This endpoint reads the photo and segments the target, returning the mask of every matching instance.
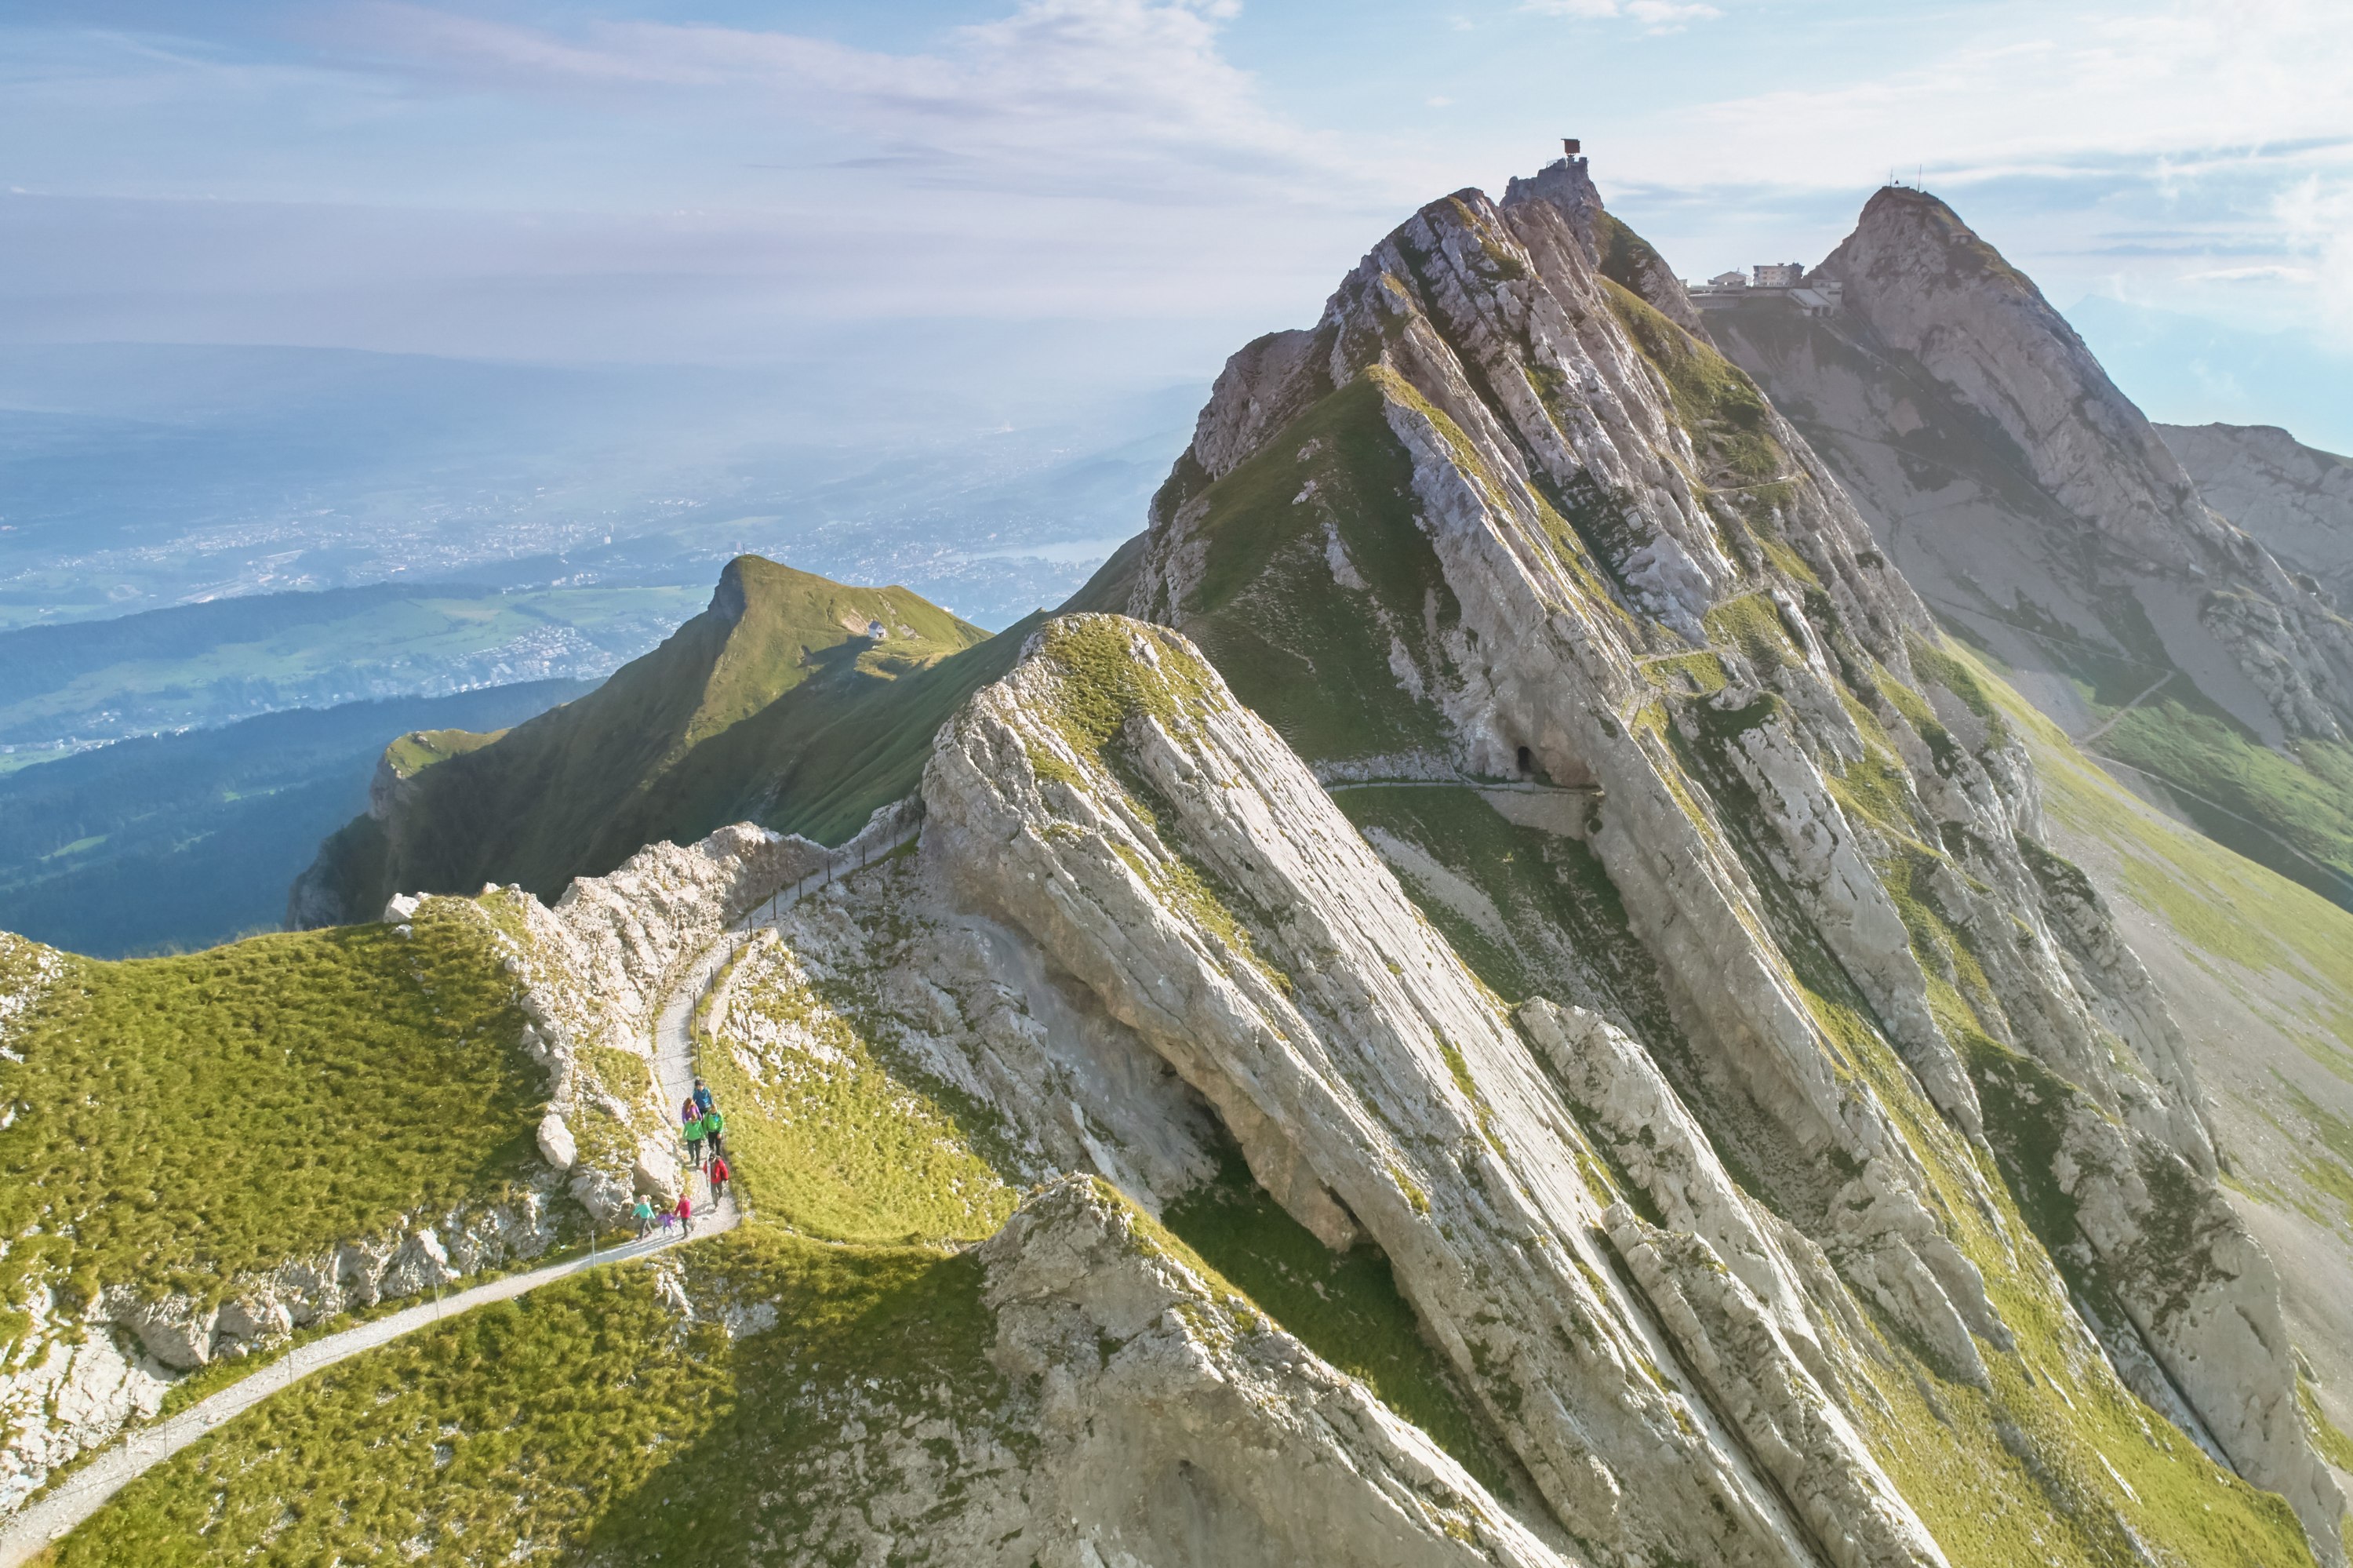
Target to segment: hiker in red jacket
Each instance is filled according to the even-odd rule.
[[[724,1198],[726,1186],[731,1178],[731,1171],[723,1156],[713,1155],[708,1163],[706,1174],[710,1186],[712,1202],[715,1204]]]
[[[675,1215],[684,1234],[691,1236],[693,1227],[693,1214],[691,1195],[682,1191],[674,1211]]]

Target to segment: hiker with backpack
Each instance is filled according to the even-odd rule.
[[[714,1154],[708,1163],[706,1174],[710,1188],[711,1199],[714,1205],[723,1200],[727,1184],[733,1175],[723,1156]]]

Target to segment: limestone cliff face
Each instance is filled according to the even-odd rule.
[[[1237,1139],[1259,1182],[1332,1246],[1370,1238],[1388,1255],[1401,1287],[1565,1526],[1613,1558],[1798,1564],[1825,1548],[1841,1563],[1940,1563],[1926,1530],[1842,1422],[1783,1422],[1767,1448],[1781,1463],[1761,1473],[1744,1451],[1805,1387],[1822,1412],[1830,1403],[1783,1341],[1754,1332],[1747,1348],[1781,1347],[1773,1417],[1744,1400],[1737,1432],[1659,1368],[1682,1352],[1621,1282],[1599,1238],[1607,1198],[1588,1181],[1599,1160],[1501,1002],[1463,966],[1303,766],[1180,638],[1129,620],[1073,617],[1049,628],[1034,658],[977,699],[944,737],[925,775],[924,853],[940,857],[955,885],[1041,947],[1208,1101]]]
[[[1899,566],[1936,602],[2030,676],[2028,694],[2073,730],[2090,727],[2065,683],[2031,673],[2082,673],[2104,657],[2144,667],[2143,684],[2173,670],[2267,741],[2340,737],[2353,719],[2353,629],[2244,529],[2218,514],[2147,420],[2111,382],[2075,334],[2028,280],[1933,196],[1891,186],[1872,197],[1854,231],[1819,269],[1844,284],[1843,308],[1828,318],[1809,318],[1769,298],[1709,313],[1708,330],[1822,446]]]
[[[1807,1292],[1817,1341],[1860,1311],[1892,1345],[2019,1414],[2009,1365],[2108,1332],[2119,1362],[2163,1364],[2234,1466],[2294,1500],[2319,1552],[2333,1558],[2339,1499],[2304,1436],[2270,1267],[2220,1202],[2200,1095],[2179,1032],[2095,897],[2046,849],[2033,771],[1989,679],[1953,652],[1821,461],[1746,376],[1597,266],[1589,187],[1557,173],[1515,187],[1502,207],[1467,191],[1422,209],[1341,284],[1314,329],[1262,338],[1229,363],[1155,512],[1131,609],[1181,629],[1315,768],[1463,950],[1490,952],[1486,974],[1598,1012],[1627,1033],[1788,1227],[1783,1268],[1741,1278],[1750,1301],[1680,1313],[1747,1343],[1763,1311],[1802,1371],[1806,1336],[1785,1311],[1799,1255],[1822,1261]],[[2049,1156],[2018,1124],[2021,1075],[2047,1086],[2053,1133],[2119,1151],[2075,1169],[2052,1204],[2021,1202]],[[1319,1229],[1369,1222],[1356,1198],[1274,1147],[1260,1176]],[[2244,554],[2232,530],[2181,496],[2169,501],[2197,549]],[[2121,500],[2094,486],[2083,503],[2145,508],[2171,493],[2153,482]],[[2230,1314],[2190,1304],[2205,1289],[2240,1302]],[[1446,791],[1445,808],[1412,807],[1409,789]],[[1651,1245],[1647,1268],[1673,1269],[1676,1247]],[[2081,1221],[2092,1213],[2133,1215],[2120,1230]],[[1555,871],[1504,870],[1523,850]],[[2100,451],[2138,452],[2126,429]],[[2115,1308],[2084,1316],[2069,1294]]]

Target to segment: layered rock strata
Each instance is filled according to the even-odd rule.
[[[1601,1206],[1577,1167],[1589,1150],[1499,1003],[1461,965],[1299,762],[1180,639],[1131,621],[1083,616],[1055,623],[1012,678],[980,694],[943,739],[925,775],[924,853],[941,857],[958,888],[1034,940],[1201,1093],[1238,1139],[1256,1178],[1301,1222],[1335,1246],[1367,1236],[1385,1251],[1404,1291],[1567,1528],[1613,1558],[1664,1552],[1720,1563],[1804,1563],[1810,1538],[1708,1407],[1652,1370],[1674,1352],[1616,1281],[1597,1237]],[[1864,1519],[1857,1563],[1936,1562],[1924,1531],[1873,1531]]]
[[[2173,1232],[2171,1198],[2119,1188],[2123,1228],[2025,1235],[1991,1183],[1981,1092],[2019,1059],[2052,1075],[2086,1139],[2117,1138],[2212,1201],[2215,1152],[2180,1034],[2098,903],[2047,853],[2033,769],[1986,678],[1956,655],[1811,448],[1736,369],[1595,266],[1587,193],[1547,177],[1498,207],[1472,191],[1432,204],[1388,238],[1340,286],[1315,329],[1261,339],[1229,363],[1155,511],[1132,609],[1195,634],[1247,701],[1303,743],[1327,779],[1459,779],[1493,802],[1508,788],[1583,799],[1558,826],[1603,876],[1630,943],[1601,964],[1567,927],[1543,940],[1505,934],[1571,998],[1619,1012],[1709,1129],[1836,1269],[1837,1287],[1895,1322],[1943,1373],[1994,1388],[1986,1357],[2015,1349],[1985,1270],[2025,1282],[2090,1346],[2043,1246],[2079,1255],[2186,1388],[2191,1362],[2245,1367],[2265,1393],[2244,1404],[2216,1383],[2190,1399],[2233,1465],[2295,1499],[2317,1549],[2333,1559],[2338,1500],[2311,1448],[2271,1412],[2294,1369],[2262,1312],[2210,1314],[2147,1269],[2147,1238]],[[1507,902],[1506,874],[1450,855],[1441,827],[1381,839],[1410,875],[1434,865],[1456,880],[1455,912]],[[2253,1239],[2229,1223],[2181,1266],[2225,1271],[2253,1302],[2265,1271],[2232,1266]],[[1318,701],[1337,671],[1378,671],[1388,694],[1344,700],[1345,727]],[[2007,1183],[2030,1181],[2036,1152],[1997,1139]],[[1869,1062],[1892,1046],[1894,1078]]]
[[[985,1561],[1057,1563],[1198,1562],[1240,1565],[1327,1562],[1402,1568],[1456,1563],[1556,1568],[1584,1561],[1566,1542],[1547,1541],[1520,1522],[1435,1444],[1167,1246],[1132,1206],[1093,1180],[1075,1177],[1045,1190],[978,1250],[997,1321],[992,1361],[1036,1394],[1039,1451],[1029,1466],[1022,1535]]]

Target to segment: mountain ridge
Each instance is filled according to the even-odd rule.
[[[754,556],[740,556],[724,567],[709,606],[652,652],[625,667],[595,693],[493,737],[454,741],[404,768],[389,752],[371,790],[369,811],[333,835],[289,895],[289,924],[300,928],[370,917],[396,893],[461,891],[488,883],[519,883],[552,900],[574,876],[608,873],[644,843],[668,836],[691,841],[728,821],[778,815],[759,773],[775,749],[809,745],[812,729],[840,719],[856,723],[861,701],[991,643],[1018,647],[1018,630],[994,639],[902,588],[851,588]],[[889,773],[876,799],[855,798],[826,821],[841,838],[891,795]]]
[[[765,582],[870,596],[740,560],[704,619],[622,684],[603,737],[572,707],[534,724],[605,758],[610,794],[776,801],[770,819],[870,793],[879,807],[846,851],[744,822],[663,838],[654,813],[597,809],[607,873],[392,901],[379,932],[481,932],[547,1082],[537,1146],[589,1214],[694,1188],[643,1068],[650,1019],[691,1012],[754,1220],[610,1307],[704,1349],[694,1401],[659,1392],[612,1442],[629,1500],[651,1494],[641,1457],[673,1438],[729,1552],[1072,1567],[1145,1561],[1751,1564],[1846,1567],[2344,1563],[2335,1436],[2312,1395],[2353,1368],[2287,1311],[2284,1275],[2221,1182],[2239,1164],[2205,1076],[2232,1043],[2186,1033],[2106,893],[2053,845],[2104,827],[2091,766],[1985,659],[1947,634],[1803,428],[1683,317],[1716,331],[1568,161],[1506,190],[1441,196],[1375,244],[1309,327],[1256,339],[1226,366],[1134,547],[1113,557],[1071,611],[888,672],[805,672],[815,621],[788,618],[715,679]],[[153,1518],[220,1518],[222,1549],[289,1527],[322,1553],[382,1539],[621,1541],[615,1504],[499,1484],[494,1418],[371,1414],[368,1400],[495,1383],[500,1408],[542,1408],[554,1364],[528,1322],[501,1356],[463,1326],[305,1407],[305,1478],[259,1462],[258,1425],[147,1477],[70,1551],[138,1541]],[[519,755],[527,725],[490,744],[427,736],[389,759],[397,820],[430,825],[427,794]],[[2220,966],[2232,923],[2184,885],[2184,926]],[[365,1454],[431,1479],[387,1499],[349,1477]],[[847,687],[845,747],[800,705]],[[690,1409],[743,1398],[764,1421],[698,1425]],[[878,652],[843,627],[816,652],[849,664]],[[2028,321],[2040,299],[1968,250]],[[2239,546],[2193,514],[2183,549]],[[539,871],[586,865],[577,839]],[[592,1399],[614,1371],[584,1351]]]

